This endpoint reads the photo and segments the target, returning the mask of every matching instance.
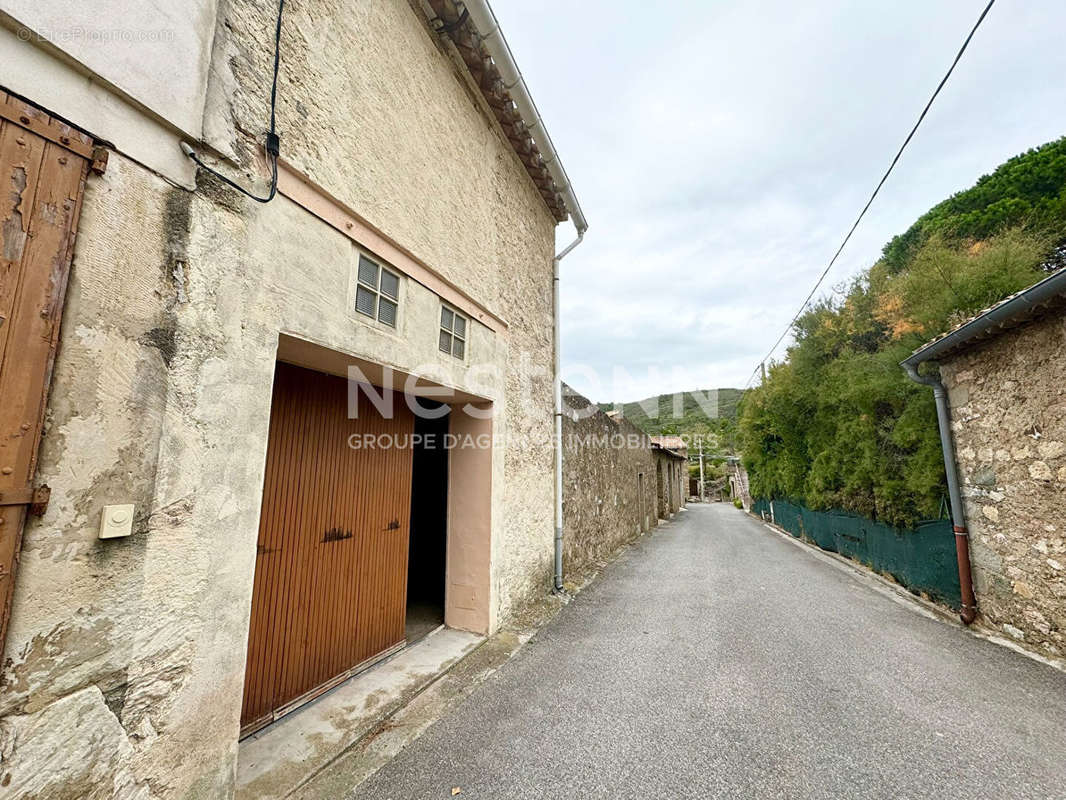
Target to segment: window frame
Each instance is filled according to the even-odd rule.
[[[448,304],[441,301],[441,313],[438,320],[438,353],[446,355],[459,361],[464,362],[469,351],[470,317]],[[457,318],[463,321],[463,330],[461,334],[455,332],[455,322]],[[449,336],[449,349],[445,350],[442,344],[444,335]],[[462,355],[456,355],[456,342],[461,343]],[[450,315],[451,322],[449,327],[444,326],[446,315]]]
[[[386,265],[383,261],[369,255],[361,250],[356,249],[357,256],[354,275],[353,295],[349,305],[357,315],[368,318],[393,330],[399,330],[402,287],[402,274]],[[359,304],[360,288],[373,296],[373,314],[361,309]],[[364,261],[374,266],[376,271],[373,285],[361,275]],[[384,275],[390,275],[396,282],[395,296],[391,295],[382,288]],[[382,301],[393,306],[393,318],[391,322],[381,317]]]

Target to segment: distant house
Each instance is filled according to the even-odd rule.
[[[915,352],[909,360],[937,360],[951,407],[951,425],[969,536],[973,578],[978,610],[986,622],[1044,654],[1060,658],[1066,654],[1066,454],[1066,273],[1064,269],[974,317]]]
[[[681,437],[671,437],[652,437],[652,446],[656,462],[656,478],[659,503],[659,515],[661,519],[669,519],[684,506],[688,479],[688,467],[687,450]],[[669,447],[667,443],[680,444],[679,450]]]
[[[688,446],[683,436],[677,435],[658,435],[651,437],[653,443],[661,447],[672,451],[687,459],[688,456]]]

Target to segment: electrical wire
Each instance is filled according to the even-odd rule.
[[[272,83],[270,98],[270,125],[266,140],[265,148],[271,164],[271,182],[268,194],[264,197],[253,194],[228,177],[203,162],[193,148],[186,143],[182,143],[182,148],[186,155],[200,167],[236,190],[259,203],[268,203],[277,195],[278,159],[280,152],[280,138],[276,132],[276,106],[278,78],[280,63],[280,43],[282,27],[282,19],[285,0],[279,0],[275,34],[275,46]]]
[[[834,265],[863,218],[869,209],[919,128],[937,97],[947,82],[969,45],[974,36],[993,6],[996,0],[989,0],[955,57],[953,61],[923,109],[917,120],[841,244],[794,316],[768,353],[755,368],[745,385],[745,389],[749,386],[762,365],[766,363],[802,314],[818,289]]]

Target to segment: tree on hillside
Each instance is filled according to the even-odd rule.
[[[665,394],[623,404],[602,403],[601,407],[604,411],[619,408],[627,419],[648,435],[681,435],[693,442],[702,437],[708,447],[714,446],[728,453],[736,452],[736,414],[742,390],[728,388],[680,393],[680,399],[674,394]],[[681,416],[675,416],[674,408],[680,400]]]
[[[754,496],[788,498],[816,509],[839,508],[904,527],[937,515],[945,488],[932,394],[905,377],[898,363],[918,346],[1006,296],[1039,280],[1066,233],[1066,138],[1014,158],[967,190],[938,205],[886,246],[883,258],[854,282],[842,299],[818,302],[795,322],[795,339],[783,362],[771,366],[765,384],[744,395],[739,416],[739,439]]]
[[[1060,243],[1066,238],[1066,136],[1010,159],[989,175],[982,176],[973,187],[954,195],[925,213],[904,233],[895,237],[884,247],[882,263],[889,272],[899,272],[909,264],[920,247],[934,234],[940,234],[947,241],[981,240],[1012,227],[1023,227]]]

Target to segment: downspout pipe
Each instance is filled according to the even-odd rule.
[[[578,227],[578,237],[553,258],[553,351],[554,416],[555,462],[554,466],[555,492],[554,497],[555,503],[554,518],[555,524],[553,589],[555,593],[563,592],[563,553],[564,535],[563,512],[563,445],[562,426],[563,404],[562,396],[560,316],[560,261],[583,241],[586,228]]]
[[[976,600],[973,589],[969,545],[969,538],[958,480],[958,473],[950,424],[950,409],[946,388],[938,377],[919,375],[917,363],[908,360],[901,363],[909,379],[933,388],[934,396],[954,532],[961,594],[960,618],[967,626],[975,620],[977,609]]]

